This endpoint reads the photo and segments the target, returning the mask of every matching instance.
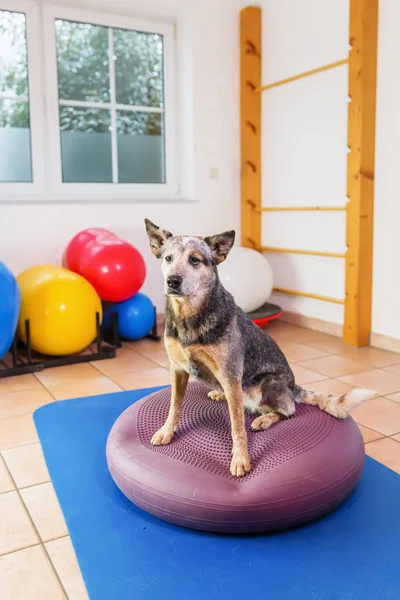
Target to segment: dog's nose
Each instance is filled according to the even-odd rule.
[[[178,290],[180,287],[182,283],[182,277],[181,277],[177,275],[172,275],[174,276],[169,276],[167,279],[167,283],[171,290]]]

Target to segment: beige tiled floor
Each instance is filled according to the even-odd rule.
[[[86,600],[87,596],[66,526],[52,486],[32,419],[33,411],[44,404],[73,397],[105,393],[169,383],[168,362],[163,345],[147,340],[125,345],[116,359],[47,370],[41,373],[0,380],[0,600]],[[340,395],[356,386],[371,387],[377,391],[377,397],[355,411],[353,415],[360,427],[366,446],[366,453],[400,474],[400,355],[369,348],[355,350],[346,346],[337,338],[282,323],[274,323],[267,329],[277,340],[291,363],[299,384],[316,391]]]

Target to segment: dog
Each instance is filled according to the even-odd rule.
[[[294,375],[283,353],[276,342],[256,325],[236,304],[232,296],[223,286],[218,275],[218,265],[225,260],[234,243],[235,231],[229,231],[208,237],[175,236],[146,219],[145,223],[152,253],[161,260],[166,300],[165,344],[171,367],[171,401],[168,415],[164,424],[154,435],[151,441],[153,445],[165,445],[171,442],[178,425],[189,376],[205,384],[210,388],[209,397],[215,400],[227,400],[230,417],[232,441],[232,458],[229,472],[235,477],[242,477],[251,470],[244,419],[244,408],[258,414],[251,426],[252,431],[262,431],[295,413],[296,402],[314,405],[337,418],[345,418],[352,409],[375,395],[371,390],[355,389],[339,397],[306,391],[295,383]]]

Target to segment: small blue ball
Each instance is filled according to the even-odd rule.
[[[118,332],[120,337],[127,340],[137,340],[142,338],[149,334],[153,327],[155,322],[155,310],[152,302],[147,296],[138,292],[135,296],[123,302],[113,304],[107,303],[103,303],[104,314],[103,317],[103,329],[110,329],[112,321],[111,318],[112,313],[116,311],[118,315]]]

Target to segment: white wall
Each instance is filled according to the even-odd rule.
[[[339,68],[263,93],[263,205],[343,205],[346,200],[347,93],[347,66]],[[400,319],[399,315],[400,283],[398,260],[400,256],[400,173],[400,70],[398,58],[400,54],[400,2],[396,0],[381,0],[379,19],[375,186],[373,303],[372,332],[400,338]],[[263,0],[263,83],[269,83],[346,57],[348,52],[349,0]],[[263,245],[345,252],[345,214],[327,213],[263,213]],[[295,255],[270,253],[268,257],[273,267],[277,286],[341,298],[344,298],[344,260]],[[288,310],[342,324],[345,312],[341,306],[308,299],[275,294],[275,300]]]
[[[377,101],[375,186],[373,310],[372,327],[373,332],[400,338],[400,272],[399,268],[400,248],[400,177],[400,65],[399,61],[400,51],[400,2],[396,0],[382,0],[380,3],[378,39],[378,78]]]
[[[264,92],[262,98],[262,142],[263,184],[262,205],[267,206],[329,206],[344,205],[346,200],[347,94],[347,65]],[[263,85],[345,58],[348,53],[348,0],[279,0],[264,0],[262,4],[263,12]],[[264,246],[334,252],[345,252],[345,214],[341,212],[277,212],[263,213],[262,240]],[[338,298],[344,298],[345,260],[292,254],[267,253],[273,267],[276,286]],[[276,293],[273,298],[287,310],[337,323],[343,323],[343,307],[339,305]]]
[[[62,4],[111,11],[123,14],[176,22],[180,50],[177,59],[185,74],[186,101],[181,110],[186,112],[186,124],[191,118],[194,173],[182,173],[189,178],[196,202],[147,203],[121,204],[113,202],[94,204],[85,203],[84,198],[73,204],[4,204],[7,198],[1,198],[0,211],[0,258],[16,273],[35,264],[51,263],[60,264],[63,249],[71,237],[82,228],[97,226],[109,228],[132,242],[144,255],[148,269],[148,275],[143,289],[162,310],[164,304],[160,268],[159,264],[150,252],[142,221],[146,217],[176,233],[205,235],[232,228],[239,229],[240,164],[239,159],[239,83],[238,4],[230,0],[145,0],[116,0],[112,3],[104,0],[71,0]],[[218,178],[210,178],[210,169],[218,169]]]

